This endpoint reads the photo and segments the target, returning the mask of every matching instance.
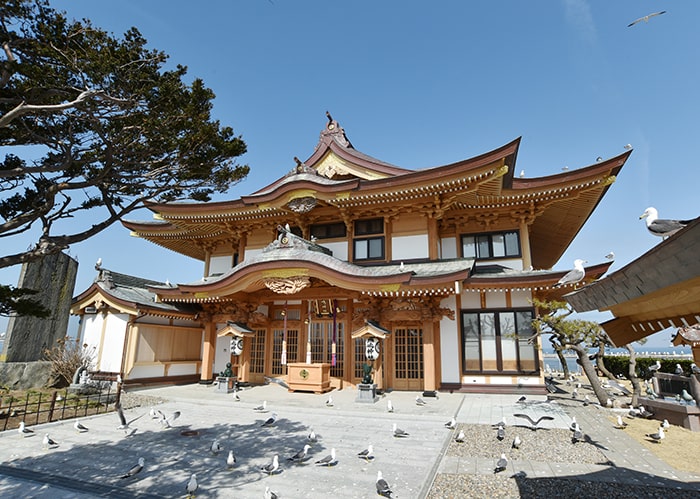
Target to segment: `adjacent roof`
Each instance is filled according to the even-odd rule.
[[[595,310],[612,312],[616,318],[601,324],[615,345],[619,346],[639,340],[656,332],[672,327],[688,326],[700,322],[700,224],[700,217],[676,234],[660,242],[645,254],[607,277],[589,286],[564,296],[577,313]]]

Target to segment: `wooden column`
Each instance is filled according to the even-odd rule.
[[[428,218],[428,229],[429,251],[429,260],[434,261],[440,259],[439,252],[438,220],[432,216]]]
[[[532,264],[529,236],[529,228],[527,223],[523,219],[520,224],[520,241],[522,257],[523,265],[523,269],[529,269]]]
[[[424,321],[422,326],[423,346],[424,391],[433,391],[437,390],[435,349],[434,340],[433,321],[429,320],[430,321]]]
[[[250,382],[250,365],[251,359],[252,341],[252,337],[246,337],[243,339],[244,345],[243,351],[239,357],[238,381],[245,382]]]
[[[200,381],[200,383],[205,384],[213,382],[213,366],[215,355],[215,350],[217,337],[216,330],[216,323],[212,321],[205,323],[204,341],[203,344],[202,367]]]

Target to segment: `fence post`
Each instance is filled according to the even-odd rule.
[[[53,419],[55,404],[57,396],[57,391],[54,390],[52,394],[50,405],[49,409],[48,420],[47,422],[51,422]]]

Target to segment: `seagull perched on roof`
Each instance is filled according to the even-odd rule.
[[[585,270],[583,264],[588,262],[582,259],[575,259],[574,262],[574,268],[562,277],[553,287],[556,288],[566,285],[575,284],[583,280],[585,276]]]
[[[691,222],[691,220],[659,219],[657,209],[653,207],[648,207],[639,218],[641,219],[645,219],[646,227],[651,234],[664,238],[671,236],[683,228]]]
[[[632,23],[628,24],[628,27],[631,27],[643,21],[643,22],[647,23],[648,22],[650,18],[664,14],[667,11],[663,10],[665,11],[654,12],[639,18],[633,21]]]

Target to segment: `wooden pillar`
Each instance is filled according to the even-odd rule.
[[[205,323],[204,341],[203,345],[202,366],[200,383],[204,384],[213,383],[213,365],[215,357],[215,350],[217,337],[216,332],[216,323],[212,321]]]
[[[422,330],[423,344],[423,354],[424,364],[423,368],[424,374],[424,391],[428,392],[432,392],[437,389],[435,352],[434,339],[433,322],[430,320],[423,322]]]
[[[440,259],[439,250],[438,220],[433,217],[428,217],[428,226],[429,256],[429,260],[434,261]]]
[[[251,358],[252,342],[252,338],[248,337],[243,338],[244,346],[243,351],[239,357],[238,381],[243,382],[250,382],[250,368]]]
[[[523,219],[520,224],[520,241],[523,264],[523,269],[529,269],[532,264],[529,236],[529,228],[527,223]]]

